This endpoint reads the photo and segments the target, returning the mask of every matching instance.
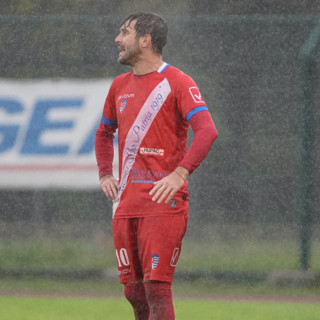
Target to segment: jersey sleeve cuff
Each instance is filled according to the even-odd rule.
[[[186,162],[183,161],[179,163],[178,166],[180,166],[188,170],[189,171],[189,175],[197,168],[192,165]]]

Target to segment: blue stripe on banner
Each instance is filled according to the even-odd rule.
[[[112,121],[107,118],[103,115],[102,116],[102,120],[105,125],[111,126],[115,126],[117,125],[117,121]]]
[[[164,69],[160,71],[161,75],[170,65],[168,64],[163,68]]]
[[[186,116],[186,120],[189,121],[190,121],[191,118],[197,113],[201,111],[208,111],[208,108],[205,106],[200,106],[198,107],[197,107],[191,110]]]

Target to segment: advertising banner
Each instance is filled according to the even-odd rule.
[[[0,188],[74,188],[78,189],[99,188],[98,171],[94,151],[94,141],[95,133],[101,118],[104,102],[110,86],[113,79],[105,79],[101,80],[0,80]],[[116,157],[114,163],[114,170],[118,171],[118,165]],[[117,155],[117,143],[114,154]]]

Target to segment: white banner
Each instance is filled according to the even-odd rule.
[[[25,80],[21,81],[7,80],[0,80],[0,188],[78,188],[82,189],[91,188],[99,188],[98,170],[94,153],[94,138],[96,129],[100,121],[105,99],[112,81],[110,78],[105,80]],[[115,158],[114,168],[117,172],[119,162]],[[114,153],[117,155],[117,146]]]

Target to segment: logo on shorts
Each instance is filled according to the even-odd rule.
[[[131,273],[131,267],[130,269],[126,269],[124,270],[118,271],[119,275],[126,275]]]
[[[178,260],[179,254],[180,249],[179,248],[175,248],[173,252],[173,254],[170,262],[170,266],[176,266]]]
[[[159,262],[159,255],[157,254],[152,254],[151,257],[152,266],[152,270],[155,270],[156,269]]]

